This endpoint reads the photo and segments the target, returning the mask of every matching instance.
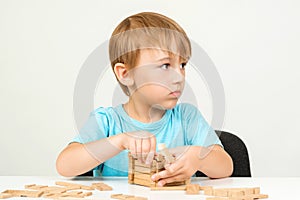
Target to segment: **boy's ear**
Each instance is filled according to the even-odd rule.
[[[120,63],[116,63],[114,66],[114,72],[118,79],[122,84],[126,86],[130,86],[134,84],[134,82],[130,74],[125,65],[126,64]]]

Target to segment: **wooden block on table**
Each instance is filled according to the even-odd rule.
[[[100,182],[98,183],[93,183],[92,186],[94,188],[101,191],[111,191],[113,188],[110,186],[104,183]]]
[[[148,186],[146,187],[156,186],[156,183],[155,182],[151,182],[143,179],[134,178],[133,183],[139,185]]]
[[[55,182],[56,185],[70,187],[74,186],[78,186],[81,188],[79,189],[90,190],[94,190],[94,188],[92,187],[80,184],[72,183],[68,182],[64,182],[59,181]]]
[[[54,199],[62,197],[61,195],[63,194],[57,193],[48,193],[46,194],[45,194],[41,197],[46,198]]]
[[[190,194],[188,195],[193,194],[199,194],[200,189],[200,185],[196,184],[190,184],[186,185],[186,194]]]
[[[186,186],[184,185],[180,186],[170,186],[156,187],[152,187],[149,189],[154,190],[186,190]]]
[[[176,181],[178,182],[173,182],[165,184],[165,186],[176,186],[185,185],[185,181]]]
[[[227,197],[228,195],[228,190],[224,189],[215,189],[214,188],[213,193],[212,195],[220,197]]]
[[[1,193],[3,193],[10,194],[14,196],[15,197],[38,197],[42,196],[43,192],[41,191],[37,191],[21,190],[7,190]]]
[[[62,193],[67,191],[67,188],[63,187],[51,186],[47,187],[44,187],[38,190],[41,191],[44,193]]]
[[[91,192],[86,192],[82,194],[84,197],[90,196],[94,194]]]
[[[244,192],[241,190],[228,190],[228,197],[237,197],[244,196]]]
[[[260,187],[254,187],[253,190],[253,194],[260,194]]]
[[[149,198],[137,196],[133,196],[135,197],[129,197],[125,199],[127,200],[146,200]]]
[[[200,190],[203,190],[205,195],[213,195],[213,187],[209,186],[200,186]]]
[[[0,199],[4,199],[13,197],[13,195],[8,193],[0,193]]]
[[[41,185],[31,184],[29,185],[25,185],[25,189],[37,190],[41,190],[40,189],[48,187],[47,185]]]
[[[130,195],[118,194],[113,194],[112,193],[111,198],[116,199],[120,199],[121,200],[126,199],[127,200],[127,199],[135,197],[134,195]]]

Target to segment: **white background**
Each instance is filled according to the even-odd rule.
[[[299,108],[300,96],[299,92],[300,86],[300,36],[300,1],[284,0],[280,1],[268,0],[237,1],[235,0],[219,1],[140,0],[78,1],[0,0],[0,148],[0,175],[56,175],[55,162],[57,155],[77,133],[73,113],[73,93],[77,75],[87,57],[101,44],[108,39],[115,26],[127,16],[144,11],[155,11],[171,17],[185,29],[190,38],[198,43],[207,53],[214,63],[222,79],[226,97],[226,116],[223,130],[228,130],[240,136],[247,145],[250,155],[253,176],[300,176],[300,152],[298,145],[300,139],[298,125],[300,121]],[[212,115],[209,92],[201,80],[190,73],[187,77],[197,95],[199,106],[203,114],[209,122]],[[100,81],[95,96],[95,106],[108,106],[112,101],[109,92],[115,88],[116,82],[110,70]]]

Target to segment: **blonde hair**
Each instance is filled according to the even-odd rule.
[[[165,50],[174,55],[179,55],[184,60],[188,60],[191,55],[191,46],[190,41],[185,32],[175,21],[161,14],[150,12],[143,12],[128,17],[121,22],[115,29],[113,32],[109,42],[109,55],[112,68],[114,68],[116,63],[123,63],[129,69],[134,68],[139,58],[141,48],[142,49],[158,49]],[[128,88],[117,79],[124,93],[129,96]]]

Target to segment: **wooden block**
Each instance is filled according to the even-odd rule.
[[[7,190],[1,193],[3,193],[10,194],[14,196],[15,197],[39,197],[44,193],[41,191],[37,191],[21,190]]]
[[[13,197],[13,195],[8,193],[0,193],[0,199],[4,199]]]
[[[143,167],[141,166],[135,166],[134,172],[147,173],[152,173],[156,172],[155,169]]]
[[[45,198],[49,198],[54,199],[62,197],[61,195],[63,194],[57,193],[48,193],[46,194],[45,194],[41,197]]]
[[[44,187],[39,189],[39,191],[42,191],[44,193],[62,193],[67,191],[67,189],[63,187],[51,186],[47,187]]]
[[[141,161],[137,160],[135,160],[134,165],[135,166],[140,166],[148,168],[152,167],[152,162],[149,164],[147,164]]]
[[[128,161],[129,159],[128,164],[128,173],[133,173],[134,171],[134,165],[135,161],[131,155],[132,154],[128,153]]]
[[[134,174],[134,178],[142,179],[147,181],[151,181],[151,178],[152,174],[146,173],[135,172]]]
[[[91,192],[86,192],[84,193],[83,194],[84,198],[85,197],[93,195],[93,193]]]
[[[92,186],[93,188],[98,190],[101,191],[111,191],[113,188],[110,186],[104,183],[100,182],[98,183],[93,183]]]
[[[133,181],[134,177],[134,174],[132,173],[128,173],[128,182]]]
[[[200,186],[200,190],[213,190],[213,187],[211,186]]]
[[[164,165],[165,167],[165,162],[154,162],[156,163],[155,168],[156,168],[160,171],[161,171],[165,169]]]
[[[135,197],[129,197],[125,199],[127,200],[146,200],[149,198],[137,196],[133,196]]]
[[[188,195],[195,194],[199,194],[200,188],[201,187],[197,184],[188,184],[190,185],[186,185],[186,194],[190,194]]]
[[[68,182],[64,182],[58,181],[54,183],[57,185],[69,187],[76,186],[78,186],[80,187],[80,189],[89,190],[94,190],[94,188],[92,187],[80,184],[72,183]]]
[[[215,189],[214,188],[213,193],[212,195],[220,197],[227,197],[228,195],[228,190],[224,189]]]
[[[174,182],[165,184],[165,186],[176,186],[185,185],[185,181],[177,181],[179,182]]]
[[[37,190],[41,190],[40,189],[48,187],[47,185],[40,185],[32,184],[30,185],[25,185],[25,189]]]
[[[253,194],[260,194],[260,188],[259,187],[255,187],[254,189],[253,187]]]
[[[183,186],[170,186],[156,187],[152,187],[149,189],[154,190],[186,190],[186,186],[185,185]]]
[[[64,188],[66,191],[76,190],[81,189],[81,187],[77,185],[73,185],[75,186],[68,186]]]
[[[242,191],[236,190],[228,190],[228,197],[235,197],[244,196],[244,192],[241,190]]]
[[[126,200],[130,198],[134,198],[135,196],[134,195],[130,195],[118,194],[113,194],[112,193],[111,198],[116,199],[120,199],[121,200],[126,199]]]
[[[141,185],[145,186],[150,187],[155,185],[155,182],[154,184],[149,181],[144,180],[142,179],[134,178],[133,182],[135,183],[133,184]]]
[[[213,189],[211,188],[206,187],[208,188],[203,189],[205,195],[211,195],[209,196],[213,195]],[[201,186],[201,188],[202,188],[202,187]]]
[[[191,178],[187,179],[189,180],[185,180],[185,183],[186,185],[191,184]],[[199,184],[199,186],[200,186],[200,185]],[[200,189],[199,188],[199,190],[200,190]]]
[[[163,155],[167,163],[174,163],[175,161],[175,159],[171,154],[166,147],[167,146],[163,143],[159,143],[161,144],[158,144],[158,148],[159,152]]]
[[[123,195],[124,194],[112,194],[110,197],[114,199],[118,199],[119,197]]]
[[[77,192],[66,192],[68,193],[63,193],[59,196],[61,197],[65,197],[80,198],[84,198],[85,196],[84,197],[83,192],[75,193]]]
[[[164,158],[162,154],[157,154],[156,156],[155,154],[154,160],[158,161],[159,162],[164,161]]]

